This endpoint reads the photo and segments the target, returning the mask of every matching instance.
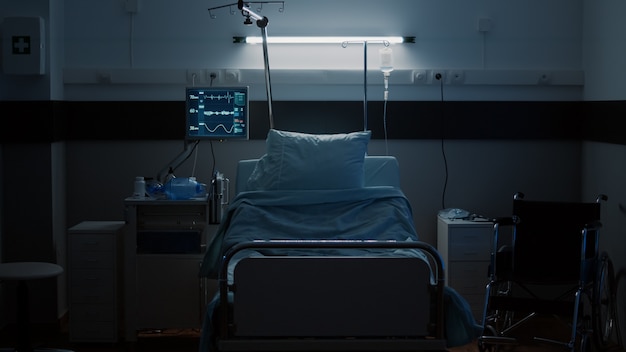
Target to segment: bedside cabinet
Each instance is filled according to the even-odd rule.
[[[493,238],[493,223],[486,221],[473,221],[454,219],[446,219],[438,216],[437,237],[437,248],[442,257],[446,270],[446,284],[454,289],[467,300],[471,307],[476,320],[480,322],[482,318],[486,285],[488,281],[488,271]]]
[[[171,200],[161,200],[128,198],[124,200],[127,231],[124,240],[124,288],[125,304],[124,325],[126,341],[137,341],[138,332],[147,330],[184,329],[201,329],[207,300],[212,298],[217,289],[217,281],[199,277],[200,267],[204,257],[206,244],[209,239],[209,199]]]
[[[122,238],[125,221],[84,221],[68,229],[69,297],[69,339],[73,342],[117,342],[120,330],[119,323],[122,311],[122,292],[121,288],[122,278]]]

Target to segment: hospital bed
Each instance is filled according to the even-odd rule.
[[[201,338],[201,351],[370,351],[446,350],[444,331],[444,270],[439,253],[428,244],[418,241],[413,223],[410,204],[400,189],[397,159],[387,156],[365,156],[370,132],[335,135],[311,135],[269,130],[266,155],[259,159],[239,161],[236,180],[236,194],[224,215],[218,230],[208,247],[200,274],[218,279],[219,292],[208,306]]]

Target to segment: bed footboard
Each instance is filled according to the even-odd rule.
[[[421,242],[351,241],[260,241],[239,244],[225,255],[219,280],[220,288],[220,334],[218,345],[221,351],[363,351],[446,350],[443,336],[443,297],[444,273],[440,256],[432,246]],[[390,254],[397,249],[405,250],[402,255],[384,254],[350,255],[309,255],[301,256],[287,255],[253,256],[240,259],[235,266],[232,282],[229,282],[227,268],[232,257],[239,251],[249,249],[258,250],[282,248],[299,249],[377,249]],[[421,253],[421,255],[407,255],[407,253]],[[230,302],[226,298],[232,293]]]

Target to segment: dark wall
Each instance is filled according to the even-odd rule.
[[[387,104],[386,122],[387,138],[393,139],[556,139],[594,140],[626,145],[626,136],[621,132],[619,119],[626,115],[626,101],[586,102],[454,101],[392,101]],[[184,136],[184,101],[101,101],[81,102],[59,101],[2,101],[0,105],[0,142],[45,142],[65,140],[182,140]],[[273,106],[274,128],[313,133],[330,133],[362,130],[364,125],[363,103],[358,101],[274,101]],[[250,108],[250,139],[264,139],[269,127],[267,103],[263,101],[252,101]],[[383,101],[368,102],[368,129],[372,130],[374,140],[385,138],[384,109]]]

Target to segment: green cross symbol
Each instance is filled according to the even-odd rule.
[[[28,55],[31,53],[30,36],[13,36],[12,39],[12,54],[17,55]]]

